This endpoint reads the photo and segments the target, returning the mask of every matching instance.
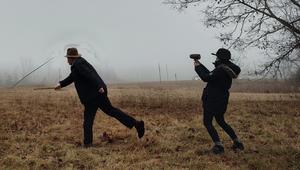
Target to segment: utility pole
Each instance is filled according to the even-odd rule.
[[[161,71],[160,64],[158,64],[159,76],[160,84],[162,82],[161,75]]]
[[[167,79],[166,77],[167,81],[169,81],[169,78],[168,67],[166,63],[166,73]]]
[[[175,81],[177,81],[177,74],[175,72]]]
[[[57,81],[61,81],[61,69],[59,69],[59,75],[58,79],[60,79]]]

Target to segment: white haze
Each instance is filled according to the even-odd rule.
[[[86,59],[94,65],[107,82],[159,81],[158,69],[160,63],[163,81],[167,79],[167,70],[169,80],[174,80],[176,73],[178,80],[191,80],[195,75],[192,62],[187,56],[191,53],[200,53],[203,57],[201,61],[211,69],[214,58],[210,54],[223,45],[214,38],[220,31],[209,29],[203,26],[201,13],[196,9],[192,9],[179,13],[166,5],[162,4],[162,0],[117,0],[113,1],[91,0],[87,1],[79,0],[28,0],[24,1],[16,0],[0,0],[0,18],[1,22],[0,43],[1,54],[0,59],[1,66],[0,83],[12,83],[51,57],[57,57],[50,64],[31,75],[22,84],[55,84],[69,73],[69,67],[64,57],[66,46],[76,46]],[[250,52],[247,59],[241,60],[255,65],[255,61],[249,59],[254,58],[255,52]],[[242,54],[233,53],[236,58]]]

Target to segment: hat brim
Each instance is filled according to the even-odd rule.
[[[78,58],[82,56],[83,55],[79,54],[77,55],[67,55],[64,57],[69,58]]]
[[[219,57],[218,57],[216,53],[211,53],[211,55],[213,55],[222,60],[228,60],[233,61],[233,59],[232,58],[226,59],[222,59]]]

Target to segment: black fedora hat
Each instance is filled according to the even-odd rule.
[[[216,53],[210,53],[213,55],[217,56],[217,58],[219,58],[221,60],[230,60],[231,59],[231,55],[230,51],[224,48],[220,48]]]

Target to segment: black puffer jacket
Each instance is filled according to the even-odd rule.
[[[223,106],[227,105],[229,96],[229,91],[228,91],[231,87],[233,78],[237,78],[240,72],[240,67],[229,61],[224,61],[217,64],[215,69],[211,72],[203,65],[201,64],[195,67],[195,70],[201,79],[205,82],[207,82],[207,84],[203,91],[202,98],[204,105],[205,106],[210,107],[214,107]]]
[[[92,65],[87,62],[84,58],[80,57],[81,58],[76,59],[72,66],[71,67],[71,72],[69,76],[65,79],[61,81],[60,82],[61,87],[65,87],[74,82],[76,89],[77,92],[80,99],[81,103],[86,103],[97,97],[97,96],[101,94],[98,92],[101,87],[105,89],[106,93],[107,92],[107,88],[104,82],[93,67]]]

